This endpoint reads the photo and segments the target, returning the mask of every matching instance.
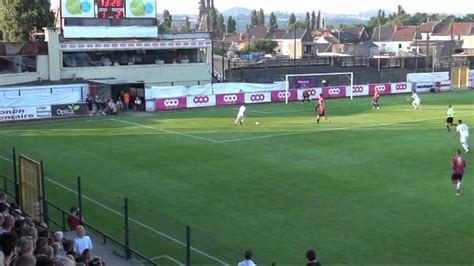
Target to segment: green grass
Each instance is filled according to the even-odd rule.
[[[187,110],[86,119],[5,125],[0,126],[0,147],[5,154],[13,145],[19,151],[46,163],[46,176],[72,188],[76,187],[76,176],[81,176],[84,194],[121,212],[123,197],[129,197],[131,218],[185,242],[185,225],[192,225],[192,246],[232,265],[240,260],[245,249],[252,248],[258,265],[268,265],[273,261],[280,265],[303,265],[305,250],[315,248],[323,264],[474,264],[474,211],[473,154],[465,155],[468,166],[463,185],[463,195],[457,198],[450,180],[450,161],[456,148],[460,148],[459,139],[447,132],[444,123],[447,104],[453,104],[457,116],[474,128],[474,90],[453,93],[421,95],[423,110],[414,112],[406,99],[407,95],[381,97],[381,110],[371,111],[369,98],[327,100],[327,112],[333,123],[316,125],[312,103],[248,105],[248,118],[243,126],[232,126],[238,107]],[[184,247],[132,222],[132,246],[152,257],[166,255],[185,262]],[[122,218],[89,201],[85,201],[84,213],[88,222],[101,226],[122,240]],[[66,209],[74,202],[75,196],[48,182],[47,191],[50,199],[61,203]],[[193,265],[218,265],[213,259],[193,252]],[[0,165],[2,171],[12,172],[3,161]],[[171,261],[161,258],[160,263],[172,265]]]

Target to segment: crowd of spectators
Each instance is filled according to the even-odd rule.
[[[117,102],[110,98],[108,98],[104,95],[95,95],[95,97],[87,95],[86,101],[88,108],[89,114],[92,116],[97,115],[95,116],[110,115],[115,115],[119,113],[131,111],[143,111],[144,103],[141,97],[135,96],[133,101],[131,101],[131,97],[128,93],[124,93],[120,96],[119,96]]]
[[[76,237],[72,239],[65,238],[65,234],[61,231],[51,232],[45,223],[40,224],[34,223],[29,217],[25,216],[15,203],[8,203],[7,196],[4,192],[0,192],[0,265],[11,266],[83,266],[106,265],[104,261],[99,257],[92,256],[93,248],[92,241],[86,234],[84,227],[79,225],[76,220],[72,221],[77,223],[69,224],[75,226]]]

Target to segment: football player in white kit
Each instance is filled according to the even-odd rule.
[[[246,108],[244,104],[241,106],[240,106],[237,116],[237,117],[234,123],[234,126],[237,125],[238,121],[239,122],[241,126],[244,120],[245,120],[246,114]]]
[[[460,137],[460,141],[461,145],[466,153],[470,152],[469,151],[468,139],[469,137],[469,127],[465,124],[463,124],[462,120],[458,120],[458,124],[459,123],[456,128],[456,132],[455,137],[459,135]]]
[[[413,90],[412,92],[412,96],[410,96],[407,100],[408,102],[411,98],[412,100],[413,98],[412,105],[416,111],[416,109],[421,109],[421,100],[417,94],[416,91]]]

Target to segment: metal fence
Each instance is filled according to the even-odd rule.
[[[47,166],[42,160],[43,170],[43,181],[45,185],[44,208],[44,218],[51,230],[68,230],[67,219],[70,206],[77,206],[81,211],[81,219],[84,226],[101,238],[103,243],[110,243],[122,251],[118,253],[125,259],[135,258],[148,265],[230,265],[242,258],[242,250],[249,247],[235,247],[209,233],[198,228],[194,228],[174,218],[158,212],[154,212],[155,217],[147,217],[137,211],[143,202],[134,201],[125,197],[113,197],[116,199],[101,202],[90,196],[98,191],[91,191],[91,186],[87,186],[87,178],[76,177],[69,179],[69,183],[59,182],[55,176],[64,176],[64,173],[57,173],[54,168]],[[0,181],[3,185],[3,189],[13,201],[18,201],[17,162],[19,152],[13,148],[9,151],[0,149]],[[259,255],[259,262],[270,264],[274,261]]]

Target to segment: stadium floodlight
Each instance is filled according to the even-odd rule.
[[[320,86],[324,87],[326,86],[323,81],[325,81],[324,77],[327,77],[342,76],[347,80],[351,82],[340,82],[338,77],[338,83],[329,85],[331,86],[343,86],[341,85],[349,86],[350,98],[353,99],[353,94],[352,89],[353,85],[353,76],[354,78],[353,72],[341,72],[339,73],[321,73],[299,74],[287,74],[285,77],[285,83],[286,90],[285,88],[286,96],[285,103],[288,104],[288,100],[290,96],[289,89],[301,89],[305,88],[309,89],[313,89],[317,87],[317,84],[323,84]],[[318,78],[320,79],[318,82]]]

